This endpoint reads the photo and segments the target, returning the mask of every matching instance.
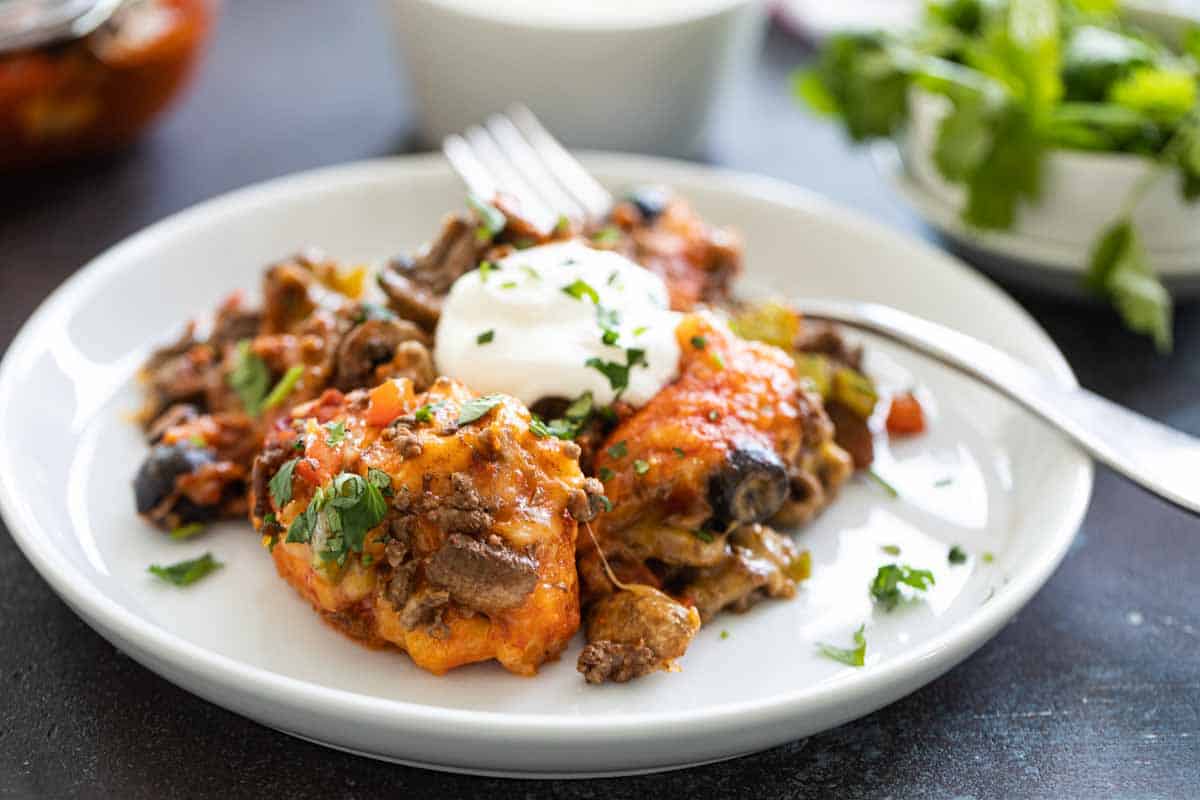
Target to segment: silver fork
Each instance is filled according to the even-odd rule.
[[[888,306],[867,303],[817,299],[796,299],[793,304],[806,316],[874,333],[906,346],[978,380],[1010,398],[1068,437],[1093,457],[1154,494],[1194,514],[1200,515],[1200,440],[1109,401],[1083,388],[1061,385],[992,346],[951,329]],[[494,115],[485,124],[446,138],[442,149],[471,192],[487,200],[501,190],[516,197],[533,223],[548,231],[562,215],[581,222],[602,220],[612,208],[612,196],[551,136],[526,107],[514,105],[506,115]]]
[[[463,135],[453,134],[443,139],[442,150],[471,193],[484,200],[491,200],[499,190],[515,197],[520,204],[523,217],[543,231],[551,231],[561,215],[577,222],[594,222],[606,218],[613,205],[613,198],[545,128],[529,109],[521,105],[512,105],[505,114],[494,114],[482,125],[472,126]]]

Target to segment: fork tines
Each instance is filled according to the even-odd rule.
[[[481,126],[472,126],[463,135],[453,134],[443,139],[443,152],[470,192],[484,200],[491,200],[499,191],[516,197],[525,218],[540,229],[550,231],[561,215],[578,222],[598,220],[606,217],[612,205],[612,197],[546,129],[527,107],[518,104],[510,107],[506,114],[494,114]]]

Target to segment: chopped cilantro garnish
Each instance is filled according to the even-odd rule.
[[[618,310],[614,309],[609,309],[598,303],[596,308],[597,318],[597,323],[603,330],[615,332],[620,323],[620,315]]]
[[[201,522],[193,522],[191,523],[182,525],[173,529],[170,533],[170,537],[174,540],[182,540],[187,539],[199,534],[204,531],[205,527]]]
[[[189,443],[198,448],[207,448],[207,442],[201,435],[193,435],[188,438]]]
[[[472,194],[468,194],[466,200],[467,204],[477,215],[483,228],[491,238],[502,231],[508,223],[505,215],[498,209]]]
[[[984,552],[981,557],[983,562],[989,564],[994,561],[994,557],[993,553],[989,552]]]
[[[571,403],[564,412],[564,417],[546,422],[535,416],[530,428],[539,438],[552,437],[564,440],[573,440],[580,432],[590,419],[594,409],[593,397],[591,392],[586,392]]]
[[[817,643],[817,647],[822,655],[852,667],[863,667],[865,662],[866,642],[864,633],[865,623],[853,633],[853,639],[856,646],[852,648],[840,648],[822,643]]]
[[[223,566],[212,557],[211,553],[206,553],[202,556],[194,559],[179,562],[170,566],[150,565],[148,571],[165,581],[179,587],[184,587],[192,584]]]
[[[605,512],[611,512],[613,508],[612,502],[605,495],[601,495],[597,498],[601,504],[604,508]]]
[[[608,481],[612,479],[615,475],[612,469],[605,467],[601,467],[598,473],[598,476],[601,481]]]
[[[948,560],[950,564],[961,564],[966,562],[968,558],[966,552],[956,544],[950,548],[948,555]]]
[[[391,476],[384,471],[375,467],[369,467],[367,477],[368,482],[378,488],[384,496],[392,496],[394,492],[391,485],[392,481]]]
[[[904,585],[920,591],[925,591],[936,582],[931,571],[914,569],[906,565],[889,564],[880,567],[870,586],[870,593],[874,601],[888,611],[893,610],[904,597],[899,586]]]
[[[343,472],[338,474],[328,486],[318,488],[305,511],[298,515],[288,530],[287,542],[312,543],[322,561],[343,565],[350,552],[362,553],[367,532],[381,523],[387,512],[387,504],[379,485],[383,479],[373,475],[370,481],[355,473]]]
[[[300,458],[293,458],[283,464],[269,482],[269,492],[277,508],[281,509],[293,498],[293,472]]]
[[[592,392],[584,392],[569,405],[564,414],[567,419],[578,421],[584,420],[593,412],[594,402]]]
[[[627,443],[623,440],[614,444],[607,449],[607,452],[610,457],[614,459],[622,459],[627,453]]]
[[[527,265],[521,265],[520,269],[526,273],[533,281],[541,281],[541,274],[533,268]]]
[[[602,337],[602,342],[606,345],[615,345],[619,337],[619,333],[614,330],[604,330]]]
[[[413,414],[414,420],[420,423],[428,423],[433,421],[435,412],[445,405],[445,401],[440,401],[432,404],[428,403],[417,409]]]
[[[647,462],[641,459],[636,459],[633,463],[634,470],[639,475],[644,475],[649,471],[650,467]]]
[[[901,548],[896,545],[885,545],[880,547],[883,552],[893,556],[899,556],[901,552]]]
[[[636,348],[625,349],[626,361],[624,365],[593,357],[586,360],[585,365],[598,370],[609,380],[610,386],[619,397],[628,386],[630,370],[634,367],[640,365],[647,365],[644,349]]]
[[[238,396],[244,410],[254,416],[258,416],[264,399],[268,393],[270,378],[269,370],[264,360],[252,351],[250,339],[244,339],[237,342],[234,360],[234,365],[227,378],[228,383]]]
[[[599,244],[612,244],[618,242],[621,236],[620,230],[617,227],[609,225],[592,235],[592,241]]]
[[[712,543],[715,539],[712,533],[706,530],[701,529],[693,532],[696,537],[705,543]]]
[[[677,457],[682,458],[687,457],[685,452],[682,448],[676,447],[672,447],[673,451]]]
[[[476,338],[477,345],[482,345],[490,343],[494,340],[495,332],[493,328],[479,333]]]
[[[695,349],[701,350],[705,349],[707,345],[707,339],[703,336],[698,335],[691,337],[690,342]]]
[[[877,471],[873,468],[869,468],[864,472],[888,494],[888,496],[894,499],[900,496],[898,490],[889,482],[879,475]]]
[[[324,426],[328,433],[326,443],[331,447],[339,445],[344,439],[346,434],[344,421],[329,422]]]
[[[648,326],[639,326],[634,328],[632,332],[634,337],[638,337],[644,334],[648,330]]]
[[[304,372],[304,367],[300,365],[294,365],[288,369],[284,375],[276,384],[260,405],[263,410],[269,410],[282,404],[292,392]]]
[[[509,280],[501,283],[500,285],[501,289],[505,289],[506,290],[516,288],[518,285],[517,281]]]
[[[494,408],[503,402],[503,395],[497,394],[491,394],[470,399],[462,404],[457,422],[459,426],[465,425],[476,421],[483,417]]]
[[[588,283],[582,279],[576,279],[571,283],[561,288],[563,292],[577,300],[582,300],[585,296],[594,303],[599,304],[599,296],[595,289]]]
[[[722,640],[727,640],[730,635],[728,630],[721,630],[719,638]]]
[[[500,266],[488,260],[480,261],[479,269],[480,279],[482,283],[486,283],[491,273],[500,269]]]
[[[571,225],[570,219],[565,215],[560,215],[557,219],[554,230],[555,232],[560,234],[569,232]]]

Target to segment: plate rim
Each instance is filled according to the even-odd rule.
[[[1058,567],[1081,525],[1093,490],[1093,464],[1082,452],[1069,453],[1075,460],[1069,496],[1065,498],[1058,542],[1035,563],[1012,575],[1006,587],[976,612],[925,641],[920,647],[855,675],[765,698],[720,704],[691,710],[577,717],[450,708],[386,698],[321,685],[269,671],[210,650],[159,627],[108,597],[73,565],[55,556],[57,549],[44,541],[43,531],[17,489],[7,455],[0,459],[0,512],[16,544],[53,591],[105,638],[130,642],[194,681],[235,682],[237,690],[292,708],[324,713],[360,715],[393,730],[426,723],[444,729],[468,724],[477,740],[531,741],[554,735],[588,736],[593,740],[658,738],[663,728],[687,725],[689,738],[727,730],[732,723],[764,725],[786,721],[813,701],[832,707],[858,696],[879,696],[897,684],[919,687],[956,665],[1031,600]],[[165,217],[113,245],[90,260],[52,292],[25,321],[0,362],[0,420],[9,415],[22,365],[38,354],[38,335],[91,288],[118,271],[129,255],[211,214],[241,213],[252,204],[326,182],[340,185],[393,177],[390,173],[449,172],[440,154],[418,154],[357,161],[294,173],[226,192]],[[672,175],[709,180],[731,194],[754,195],[864,233],[899,251],[916,249],[958,271],[962,279],[991,294],[1029,325],[1029,332],[1044,351],[1047,372],[1067,386],[1079,385],[1061,352],[1034,318],[996,285],[944,251],[785,181],[740,171],[655,157],[588,151],[579,153],[586,165],[623,171],[646,170],[670,180]],[[179,681],[149,667],[173,683]]]

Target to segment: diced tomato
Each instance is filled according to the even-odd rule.
[[[889,435],[900,436],[920,434],[925,430],[925,421],[922,407],[916,397],[911,393],[897,395],[892,398],[886,422],[886,428]]]
[[[365,421],[372,427],[383,427],[405,413],[413,398],[411,382],[405,381],[388,380],[371,390],[369,394],[369,404],[364,416]]]

